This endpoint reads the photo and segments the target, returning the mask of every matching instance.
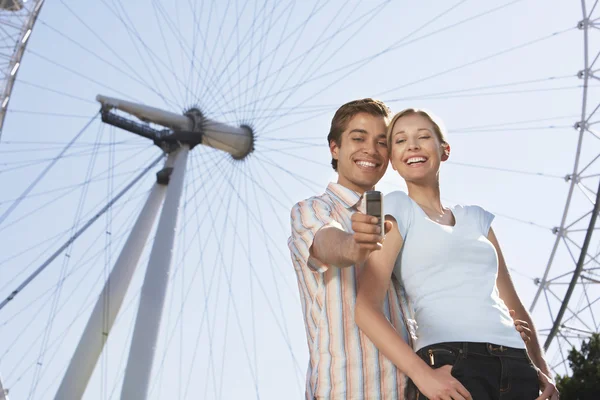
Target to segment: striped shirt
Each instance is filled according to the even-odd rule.
[[[348,232],[353,232],[351,226],[351,215],[358,210],[363,211],[359,194],[339,184],[330,183],[325,193],[297,203],[291,211],[291,236],[288,241],[292,260],[297,276],[310,355],[306,386],[306,399],[355,400],[393,400],[404,399],[405,378],[387,358],[380,354],[374,345],[359,329],[354,320],[354,310],[357,293],[357,283],[360,267],[339,268],[325,264],[309,255],[309,251],[316,233],[324,227],[335,227]],[[399,334],[412,346],[412,342],[405,323],[408,310],[403,291],[398,281],[393,276],[384,304],[384,313]]]

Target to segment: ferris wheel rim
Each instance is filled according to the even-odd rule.
[[[13,53],[3,74],[6,78],[5,86],[0,94],[0,141],[2,138],[2,131],[14,85],[18,74],[23,56],[39,14],[43,5],[46,0],[37,0],[30,15],[21,28],[19,38],[15,44]]]
[[[576,125],[579,131],[577,146],[572,173],[565,178],[570,180],[569,187],[560,225],[553,229],[556,236],[547,264],[542,277],[538,282],[538,288],[530,307],[529,310],[533,311],[541,294],[546,288],[546,283],[554,262],[554,258],[564,235],[567,218],[569,214],[572,198],[577,182],[577,176],[581,155],[581,151],[583,139],[586,132],[586,118],[588,94],[589,76],[589,17],[587,14],[585,0],[581,0],[583,18],[578,25],[583,31],[584,51],[584,68],[580,73],[583,83],[581,113],[581,119]]]

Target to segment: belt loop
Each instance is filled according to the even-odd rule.
[[[463,358],[465,358],[467,357],[468,349],[468,344],[467,342],[463,342],[462,348]]]

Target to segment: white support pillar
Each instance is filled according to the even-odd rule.
[[[149,391],[150,381],[158,336],[171,269],[171,264],[181,196],[184,182],[189,146],[185,145],[178,150],[158,225],[140,297],[140,302],[121,394],[121,400],[145,400]]]
[[[87,386],[122,304],[136,268],[155,221],[157,215],[166,193],[166,186],[155,183],[112,270],[98,299],[78,345],[55,397],[58,400],[78,400],[82,398]],[[166,168],[173,165],[174,157],[169,156],[165,164]],[[108,311],[104,308],[108,304]]]

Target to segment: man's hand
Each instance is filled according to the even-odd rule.
[[[378,218],[364,214],[360,212],[356,212],[351,216],[352,228],[354,232],[353,237],[355,244],[355,250],[358,254],[355,258],[357,262],[362,262],[366,260],[370,252],[378,250],[382,247],[384,236],[378,223]],[[385,221],[385,234],[391,229],[392,225],[390,221]]]
[[[465,387],[455,378],[451,374],[451,365],[446,365],[436,369],[430,369],[430,372],[424,380],[417,385],[421,393],[431,400],[472,400],[472,397]]]
[[[538,368],[538,378],[542,392],[542,394],[535,400],[559,400],[559,393],[555,385],[554,381],[541,371]]]
[[[510,315],[513,320],[515,325],[515,329],[519,332],[521,337],[525,344],[529,343],[531,339],[532,333],[528,323],[526,321],[515,319],[515,311],[513,310],[509,310]]]

